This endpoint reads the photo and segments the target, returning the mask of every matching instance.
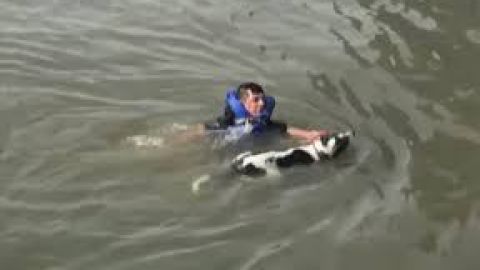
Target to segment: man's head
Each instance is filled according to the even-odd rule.
[[[239,98],[246,109],[252,116],[258,116],[263,108],[265,104],[264,99],[264,92],[261,86],[255,83],[251,82],[241,84],[238,88],[238,92],[237,93]]]

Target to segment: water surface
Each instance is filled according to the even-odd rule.
[[[429,269],[478,269],[480,262],[475,252],[480,246],[478,160],[480,145],[479,106],[480,4],[474,0],[446,1],[343,0],[339,1],[148,1],[18,1],[0,0],[0,226],[0,262],[3,269]],[[247,80],[260,82],[278,100],[275,117],[301,127],[337,129],[354,128],[359,133],[350,150],[335,162],[290,170],[280,177],[251,180],[216,173],[226,166],[229,157],[209,144],[197,142],[174,147],[163,142],[186,126],[212,118],[220,112],[225,88]],[[222,184],[196,194],[191,192],[191,182],[211,174]]]

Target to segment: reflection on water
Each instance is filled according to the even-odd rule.
[[[0,2],[0,161],[0,262],[7,269],[67,268],[72,269],[199,269],[391,269],[477,269],[479,262],[474,250],[478,245],[478,192],[476,160],[480,143],[478,113],[480,6],[477,1],[418,1],[362,0],[292,2],[284,1],[180,1],[46,1],[35,3],[4,0]],[[228,171],[228,154],[200,141],[169,146],[164,139],[188,125],[208,120],[220,112],[225,88],[248,79],[265,84],[267,91],[278,98],[275,117],[302,127],[340,129],[355,128],[359,135],[350,150],[335,162],[287,171],[280,177],[255,180],[234,176]],[[215,183],[207,192],[191,193],[191,181],[207,177]],[[271,146],[281,148],[294,142],[282,141]]]

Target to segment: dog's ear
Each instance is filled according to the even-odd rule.
[[[350,140],[350,136],[345,136],[341,137],[337,137],[336,139],[336,143],[332,156],[333,157],[335,158],[337,155],[345,150],[349,144]]]
[[[328,141],[331,137],[331,135],[327,136],[320,137],[322,138],[320,140],[323,145],[327,145]]]

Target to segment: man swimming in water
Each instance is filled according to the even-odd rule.
[[[259,84],[251,82],[241,83],[237,88],[228,89],[226,93],[225,100],[224,113],[214,121],[205,123],[196,127],[194,131],[189,137],[193,137],[209,133],[222,132],[225,140],[234,141],[246,135],[251,135],[255,136],[273,132],[288,135],[292,137],[310,142],[328,135],[327,130],[312,130],[302,129],[290,126],[282,122],[271,119],[275,106],[275,99],[271,96],[266,95],[263,89]]]
[[[250,177],[255,177],[280,174],[280,170],[289,168],[293,166],[302,166],[333,158],[346,149],[354,133],[350,131],[344,132],[329,132],[325,130],[314,130],[302,129],[290,126],[285,123],[271,119],[275,106],[275,99],[265,94],[261,86],[252,82],[248,82],[226,91],[224,110],[223,114],[214,121],[208,122],[197,126],[192,132],[188,132],[183,136],[175,137],[183,141],[202,135],[219,135],[223,141],[231,141],[235,142],[247,135],[254,137],[270,133],[286,135],[309,142],[306,144],[282,150],[274,151],[253,152],[249,151],[239,153],[231,160],[228,172]],[[205,175],[195,180],[192,184],[192,191],[197,194],[203,185],[211,180],[211,175]],[[222,175],[221,180],[226,179]]]

